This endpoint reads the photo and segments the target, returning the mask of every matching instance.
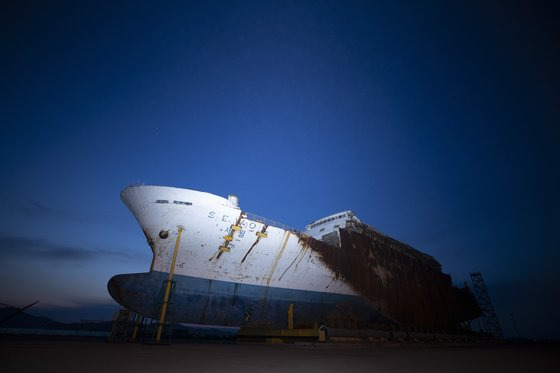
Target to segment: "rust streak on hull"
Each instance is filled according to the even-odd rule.
[[[277,266],[286,246],[291,234],[289,231],[285,231],[283,240],[278,252],[268,273],[266,277],[265,276],[267,286],[269,285],[273,274]]]
[[[253,249],[260,241],[262,237],[262,236],[257,235],[257,239],[255,241],[251,246],[242,259],[241,262],[242,263],[244,262]],[[263,225],[263,227],[260,232],[261,233],[266,233],[267,225]]]

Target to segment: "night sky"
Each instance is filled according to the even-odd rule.
[[[435,257],[458,286],[469,280],[469,271],[482,271],[506,336],[516,335],[509,313],[514,313],[522,337],[560,337],[560,11],[554,3],[499,1],[394,2],[358,1],[209,1],[162,4],[150,2],[12,2],[0,8],[0,163],[0,302],[20,307],[40,299],[33,312],[66,321],[84,319],[109,319],[116,306],[108,294],[105,283],[115,274],[148,271],[152,254],[139,227],[118,196],[124,187],[138,183],[183,187],[222,195],[239,195],[242,209],[299,228],[323,216],[349,209],[379,230]]]

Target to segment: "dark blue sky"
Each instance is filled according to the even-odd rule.
[[[105,305],[112,304],[105,285],[113,274],[148,270],[151,255],[139,227],[119,199],[120,189],[137,182],[183,187],[223,195],[238,194],[243,209],[300,228],[319,217],[352,208],[361,219],[388,234],[436,257],[457,283],[467,280],[469,271],[482,270],[507,335],[514,334],[508,313],[515,313],[521,334],[534,337],[559,336],[560,288],[560,67],[558,9],[552,2],[373,2],[369,1],[191,2],[164,5],[139,2],[35,2],[15,2],[0,9],[0,105],[2,182],[0,186],[0,301],[20,306],[40,298],[43,312],[76,319],[106,317]],[[73,307],[74,314],[58,307]]]

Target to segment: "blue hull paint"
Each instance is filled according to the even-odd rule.
[[[323,292],[306,291],[245,284],[175,275],[175,293],[172,309],[174,322],[233,326],[285,328],[287,324],[287,311],[290,304],[294,304],[294,322],[296,326],[309,326],[315,322],[348,327],[386,324],[391,322],[383,317],[361,297]],[[158,311],[161,300],[162,283],[167,279],[168,274],[160,272],[117,275],[110,279],[108,286],[111,296],[121,305],[134,311],[158,319]]]

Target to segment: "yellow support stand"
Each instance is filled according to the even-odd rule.
[[[259,237],[264,238],[268,237],[267,233],[260,232],[256,232],[256,235]]]
[[[261,342],[273,344],[278,343],[292,343],[300,341],[306,341],[315,342],[320,340],[321,334],[321,330],[318,326],[317,322],[315,322],[312,328],[294,328],[294,304],[289,304],[288,311],[288,324],[287,329],[247,328],[243,327],[239,330],[237,337],[238,343],[248,342],[252,343],[257,342]],[[325,333],[323,331],[323,337],[325,337]]]
[[[292,304],[289,305],[288,314],[288,330],[293,330],[293,321],[294,309],[293,311],[294,305]]]
[[[161,337],[167,311],[167,307],[168,305],[175,265],[178,251],[180,244],[181,234],[184,229],[184,226],[179,226],[174,250],[171,265],[167,282],[164,295],[162,307],[158,324],[156,333],[155,342],[158,343],[161,341]]]

